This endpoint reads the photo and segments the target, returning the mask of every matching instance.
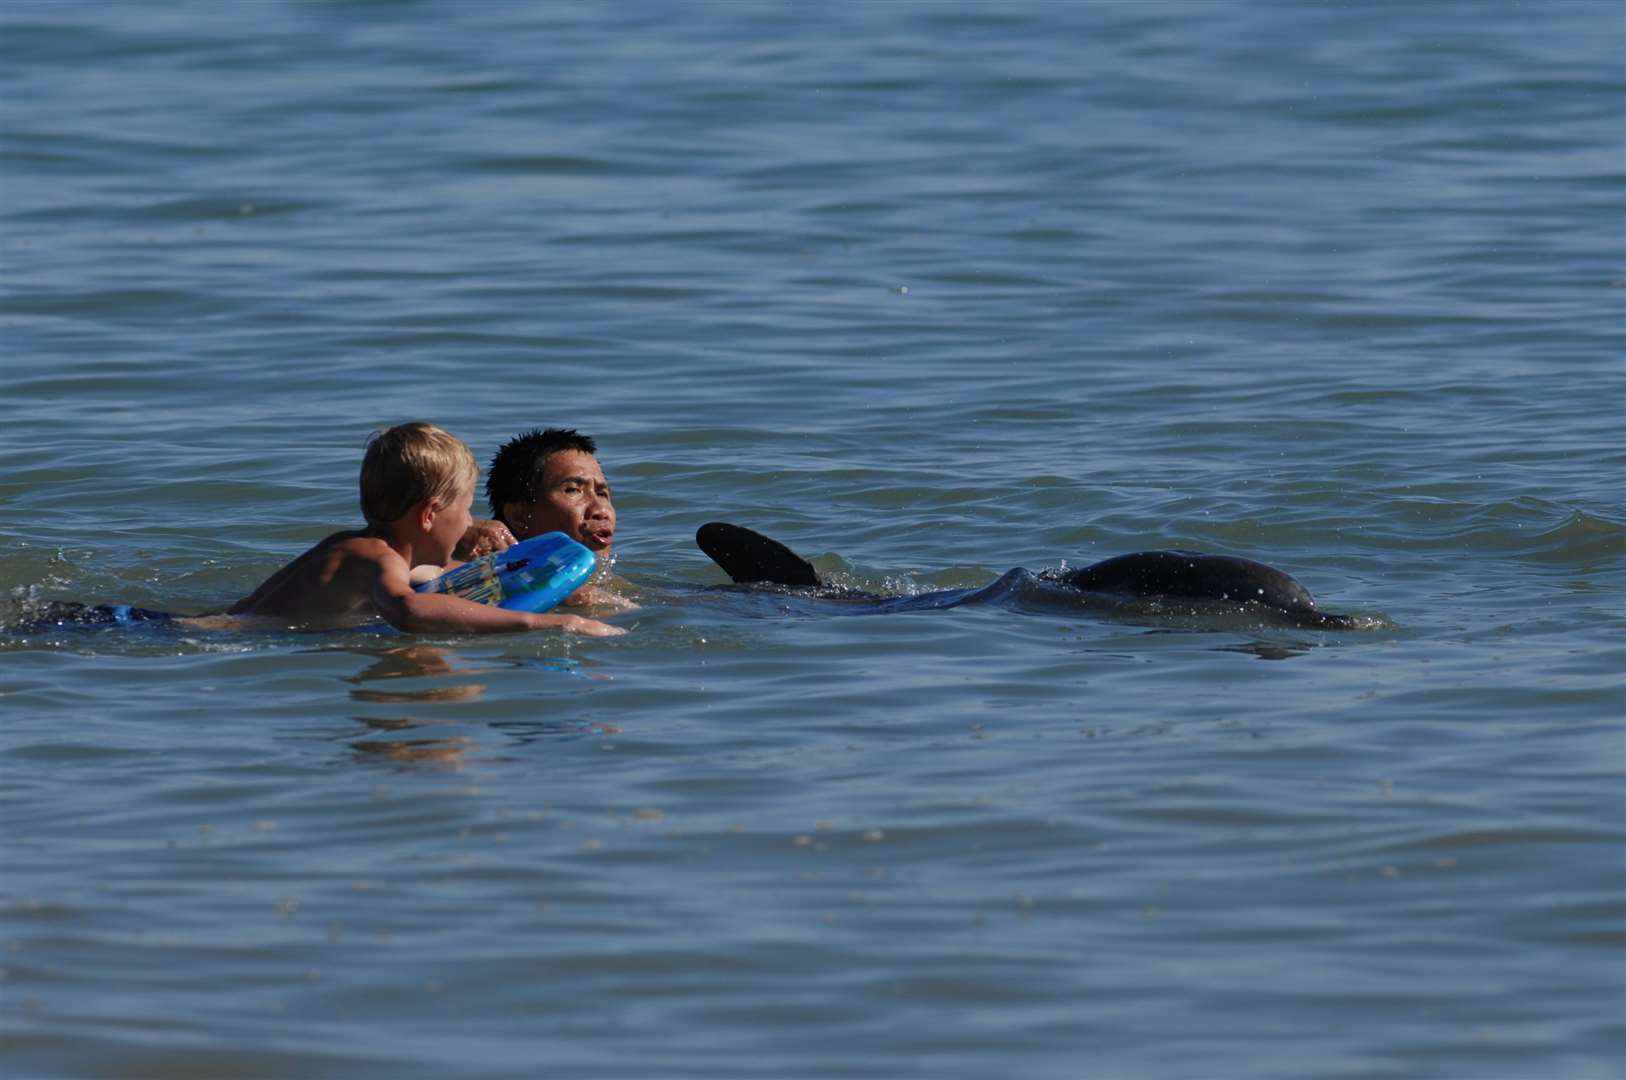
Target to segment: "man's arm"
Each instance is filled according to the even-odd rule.
[[[453,558],[462,561],[469,561],[494,552],[505,550],[517,542],[510,530],[500,521],[475,519],[453,550]]]
[[[561,606],[606,608],[616,611],[636,610],[640,607],[636,602],[609,588],[594,584],[587,584],[577,589],[562,602]]]

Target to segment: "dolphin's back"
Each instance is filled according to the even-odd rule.
[[[1284,612],[1307,625],[1340,626],[1348,617],[1318,612],[1312,594],[1295,578],[1270,566],[1241,557],[1176,550],[1157,550],[1125,554],[1059,575],[1060,582],[1083,591],[1135,597],[1161,597],[1263,605]]]

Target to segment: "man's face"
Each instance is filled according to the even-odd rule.
[[[534,502],[510,502],[504,505],[504,517],[517,539],[523,539],[553,531],[563,532],[593,551],[602,565],[608,562],[614,537],[616,519],[609,485],[594,455],[575,450],[561,450],[547,457],[542,475],[533,492]]]

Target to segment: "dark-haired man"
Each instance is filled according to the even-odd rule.
[[[591,438],[572,429],[533,429],[511,439],[498,450],[489,466],[485,489],[493,520],[474,522],[461,540],[454,557],[466,560],[508,547],[516,541],[553,531],[561,531],[593,551],[601,568],[594,581],[573,593],[564,604],[627,608],[637,606],[608,587],[616,520],[610,487],[596,458],[596,445]]]

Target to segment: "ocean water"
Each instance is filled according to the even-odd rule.
[[[0,11],[0,1061],[6,1077],[474,1077],[1615,1078],[1626,1074],[1626,28],[1618,3],[494,3],[7,3]],[[644,600],[621,638],[23,632],[23,617],[43,600],[117,601],[192,613],[229,602],[330,529],[356,524],[355,471],[371,429],[418,417],[460,433],[482,460],[524,427],[572,425],[596,436],[620,514],[617,567]],[[1002,603],[847,619],[838,605],[732,590],[692,541],[707,520],[739,521],[787,542],[837,582],[906,595],[1153,547],[1189,547],[1270,561],[1376,629],[1335,634],[1164,614]]]

